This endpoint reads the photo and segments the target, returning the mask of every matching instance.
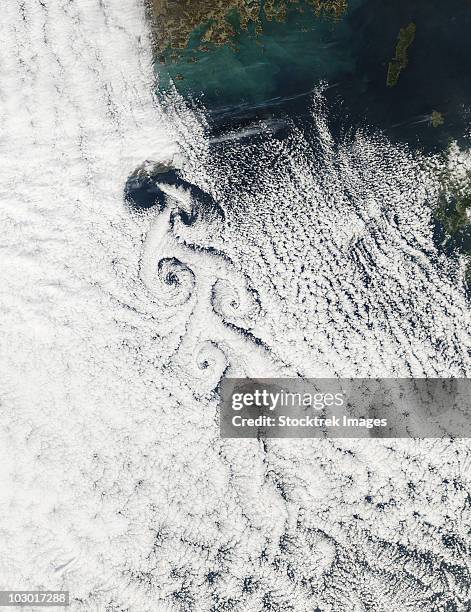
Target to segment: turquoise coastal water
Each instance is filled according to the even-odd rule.
[[[321,84],[331,133],[335,140],[360,129],[383,132],[390,140],[407,144],[424,152],[446,153],[448,145],[454,141],[464,148],[471,146],[471,3],[464,0],[351,0],[346,14],[337,22],[316,16],[312,9],[301,3],[302,13],[293,6],[284,22],[262,20],[262,34],[256,34],[254,26],[243,32],[237,24],[237,14],[229,16],[237,33],[230,45],[215,47],[202,43],[203,28],[194,32],[189,45],[174,62],[156,63],[161,90],[165,90],[171,82],[188,101],[196,100],[205,106],[214,143],[230,129],[249,138],[258,119],[280,120],[281,125],[298,125],[308,140],[312,129],[312,91]],[[446,203],[436,212],[434,232],[437,248],[451,256],[456,253],[467,254],[471,263],[471,227],[462,210],[470,208],[471,198]],[[395,54],[400,29],[415,23],[416,35],[407,52],[407,62],[395,86],[387,85],[388,66]],[[284,138],[283,128],[275,134],[277,138]]]
[[[256,34],[253,23],[246,31],[241,30],[237,15],[233,12],[228,18],[237,32],[230,45],[219,47],[203,44],[201,40],[204,27],[194,32],[188,48],[179,53],[179,60],[173,63],[168,52],[166,66],[157,65],[162,87],[167,87],[170,79],[175,81],[178,90],[186,96],[190,95],[203,99],[208,108],[249,104],[257,105],[281,97],[298,95],[311,90],[323,79],[334,79],[340,74],[354,73],[356,63],[345,43],[353,35],[346,19],[338,22],[317,17],[312,9],[305,6],[302,13],[293,8],[289,11],[285,22],[269,21],[262,15],[262,34]]]
[[[341,115],[352,127],[364,125],[383,130],[392,138],[429,148],[443,148],[452,139],[464,139],[469,131],[471,90],[471,3],[460,0],[397,0],[393,3],[383,0],[351,0],[346,15],[337,22],[316,16],[312,9],[301,3],[304,12],[291,8],[284,23],[263,20],[263,34],[256,35],[253,25],[247,32],[237,28],[237,14],[229,16],[238,31],[231,45],[217,47],[204,45],[201,38],[204,28],[194,32],[188,48],[183,51],[176,62],[155,63],[161,89],[167,88],[171,79],[185,97],[199,99],[213,116],[222,115],[227,120],[249,119],[279,113],[293,117],[308,112],[309,98],[299,98],[323,82],[329,85],[327,96],[333,107],[340,101],[342,105]],[[411,22],[416,24],[417,31],[415,39],[409,50],[409,60],[395,88],[386,85],[388,65],[394,54],[399,30]],[[444,124],[437,127],[432,127],[432,114],[434,110],[444,116]]]

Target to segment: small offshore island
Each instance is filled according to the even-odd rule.
[[[460,0],[398,0],[393,3],[362,0],[147,0],[152,29],[155,61],[159,92],[163,93],[174,88],[191,103],[196,101],[204,106],[212,130],[238,129],[260,119],[287,118],[304,126],[309,126],[311,93],[322,83],[326,84],[324,95],[334,118],[330,128],[339,134],[365,127],[383,132],[393,141],[405,142],[412,147],[446,156],[450,142],[456,142],[465,148],[470,146],[471,56],[468,43],[471,26],[471,5]],[[444,196],[435,216],[437,246],[451,256],[462,253],[471,261],[470,187],[461,185],[459,191],[444,177]],[[471,285],[471,267],[470,263],[468,277]]]
[[[280,22],[286,20],[289,5],[297,5],[298,10],[302,12],[306,10],[298,0],[268,0],[264,2],[259,1],[233,0],[186,0],[180,1],[152,0],[152,11],[155,18],[154,27],[155,41],[157,52],[164,54],[167,49],[180,50],[187,48],[194,31],[198,29],[202,30],[202,41],[216,45],[229,44],[236,34],[236,29],[228,17],[237,13],[241,30],[247,30],[250,24],[254,25],[258,34],[263,33],[263,17],[269,21],[275,20]],[[344,14],[347,8],[347,0],[307,0],[307,4],[320,16],[327,16],[338,19]]]
[[[166,89],[172,82],[183,95],[203,99],[207,110],[229,107],[235,111],[243,105],[270,105],[270,100],[288,98],[310,92],[322,79],[353,70],[353,66],[342,48],[336,49],[332,38],[342,33],[344,28],[343,21],[348,5],[346,0],[234,0],[227,2],[204,0],[187,0],[183,2],[165,2],[161,0],[149,0],[157,71],[161,88]]]
[[[147,0],[154,47],[155,67],[161,91],[172,85],[185,97],[200,100],[211,114],[222,108],[236,116],[242,106],[251,108],[252,115],[259,116],[261,106],[268,112],[300,113],[307,100],[298,101],[298,96],[307,95],[322,82],[332,86],[326,94],[332,101],[340,99],[346,103],[347,116],[355,123],[365,123],[388,132],[389,136],[433,149],[446,147],[451,138],[463,138],[466,124],[464,113],[471,95],[471,55],[468,48],[468,33],[471,28],[471,7],[462,0],[401,0],[391,3],[366,0]]]

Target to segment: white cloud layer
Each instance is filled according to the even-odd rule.
[[[135,0],[10,0],[2,5],[0,75],[0,208],[1,235],[0,476],[0,589],[70,589],[73,611],[286,610],[456,610],[468,596],[469,458],[467,442],[431,441],[229,441],[218,439],[216,387],[223,373],[258,375],[469,375],[470,318],[457,267],[438,254],[432,242],[429,205],[438,191],[432,168],[421,159],[379,137],[359,134],[353,144],[334,145],[320,96],[314,106],[317,154],[302,134],[294,133],[288,143],[270,139],[253,153],[233,138],[210,151],[201,119],[176,98],[164,109],[154,100],[150,44],[142,6]],[[186,177],[212,192],[225,210],[225,220],[208,212],[189,227],[181,222],[177,206],[138,215],[125,208],[122,193],[127,176],[146,159],[162,160],[184,158]],[[169,273],[179,284],[168,284]]]

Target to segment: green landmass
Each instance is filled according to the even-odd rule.
[[[438,111],[434,110],[432,113],[431,118],[431,123],[432,127],[437,128],[443,125],[445,121],[444,116],[443,114]]]
[[[402,71],[405,69],[408,63],[408,50],[415,38],[416,32],[416,24],[412,22],[400,29],[399,33],[394,57],[389,64],[387,78],[387,86],[392,87],[396,86]]]
[[[471,172],[467,172],[466,177],[458,182],[454,181],[449,177],[445,177],[439,204],[435,216],[441,227],[441,248],[449,254],[465,255],[466,267],[465,281],[469,291],[471,287]]]
[[[173,59],[178,60],[178,51],[187,48],[192,35],[196,30],[201,32],[202,43],[218,46],[228,44],[237,33],[232,16],[236,15],[240,30],[247,30],[251,24],[259,35],[263,30],[263,17],[268,21],[284,21],[289,7],[297,7],[301,12],[307,8],[314,10],[318,15],[338,20],[347,10],[348,0],[271,0],[148,0],[152,23],[153,37],[158,59],[165,63],[165,51],[174,50]]]
[[[449,239],[453,238],[463,229],[470,225],[470,221],[468,217],[468,210],[471,210],[471,191],[470,193],[462,196],[455,194],[452,204],[448,202],[442,204],[439,209],[437,216],[442,223]]]
[[[465,281],[468,291],[471,289],[471,255],[469,254],[467,255],[466,256],[466,266],[465,277]]]

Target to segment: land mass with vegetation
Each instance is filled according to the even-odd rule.
[[[186,48],[195,30],[200,30],[202,42],[219,46],[230,43],[237,32],[228,16],[236,14],[242,30],[246,30],[250,25],[254,26],[257,33],[263,33],[263,18],[269,21],[284,21],[289,7],[297,7],[301,12],[310,8],[321,16],[338,19],[346,12],[348,0],[307,0],[303,2],[295,0],[150,0],[150,5],[154,43],[158,54],[162,56],[169,48],[178,51]]]

